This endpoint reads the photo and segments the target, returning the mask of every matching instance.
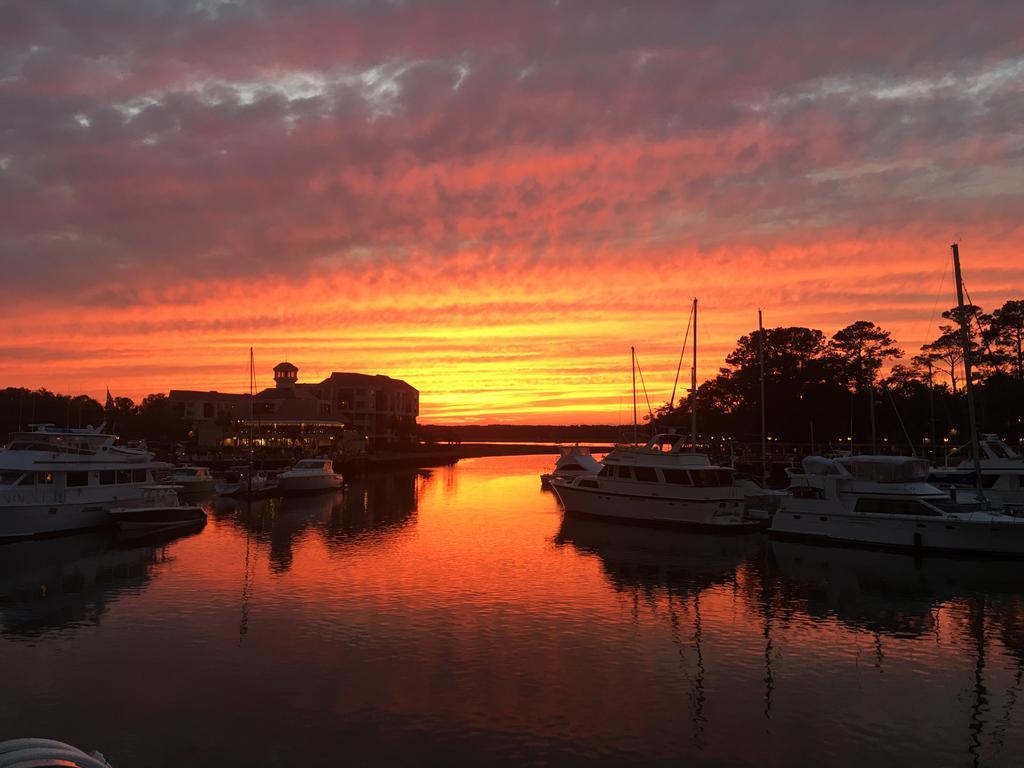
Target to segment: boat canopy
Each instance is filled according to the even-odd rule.
[[[809,475],[830,476],[847,476],[857,479],[883,483],[923,482],[927,480],[930,470],[927,460],[911,457],[895,456],[860,455],[841,457],[833,459],[819,456],[808,456],[801,461],[805,473]]]
[[[840,458],[835,460],[855,478],[863,480],[885,483],[923,482],[927,480],[930,470],[927,460],[912,457],[894,456],[871,456],[863,455]]]

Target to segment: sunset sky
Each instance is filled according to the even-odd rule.
[[[267,386],[274,363],[287,358],[300,368],[300,381],[317,381],[335,370],[389,374],[421,389],[421,422],[616,423],[631,418],[629,348],[635,343],[652,400],[667,399],[692,296],[700,298],[700,377],[712,376],[763,306],[767,325],[809,325],[829,333],[860,318],[881,324],[911,353],[935,335],[937,313],[954,303],[948,244],[960,241],[968,291],[987,311],[1024,292],[1024,2],[830,2],[610,2],[586,0],[436,2],[291,0],[48,0],[0,5],[0,260],[4,269],[0,385],[138,397],[172,388],[247,390],[249,346]]]

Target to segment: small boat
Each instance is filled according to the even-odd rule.
[[[342,476],[334,472],[332,459],[317,458],[315,459],[303,459],[299,461],[291,468],[279,474],[277,478],[279,489],[283,491],[315,491],[335,489],[340,488],[344,482]]]
[[[196,526],[206,523],[206,514],[201,507],[193,505],[181,505],[172,486],[153,486],[149,489],[152,493],[150,497],[143,499],[143,504],[139,506],[110,508],[107,512],[108,519],[121,530],[159,530],[184,526]]]
[[[202,493],[212,491],[217,483],[210,473],[209,468],[200,466],[183,466],[174,468],[165,479],[166,483],[179,487],[183,493]]]
[[[71,745],[51,739],[31,738],[23,738],[0,742],[0,768],[112,768],[101,752],[95,751],[88,754]]]
[[[601,471],[602,466],[590,453],[588,449],[577,444],[572,446],[560,446],[560,457],[556,461],[554,469],[549,473],[545,473],[540,476],[542,488],[550,488],[550,482],[552,478],[569,479],[585,475],[595,475]]]
[[[263,473],[257,471],[250,473],[247,467],[230,469],[224,482],[217,483],[214,487],[215,492],[222,496],[245,496],[251,494],[263,494],[276,489],[276,485]]]

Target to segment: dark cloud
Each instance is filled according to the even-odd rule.
[[[709,244],[784,241],[810,230],[900,228],[908,216],[943,222],[946,216],[981,216],[961,198],[987,201],[991,228],[1022,218],[1022,197],[1006,190],[1006,167],[1021,168],[1024,118],[1024,6],[1010,3],[754,2],[395,2],[64,2],[23,3],[10,10],[0,37],[0,233],[10,286],[24,292],[75,292],[116,282],[132,287],[190,278],[310,274],[328,257],[337,264],[433,257],[440,263],[460,247],[501,248],[534,259],[569,241],[584,248],[641,236]]]

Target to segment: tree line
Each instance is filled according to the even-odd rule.
[[[865,319],[844,327],[828,338],[821,330],[803,327],[778,327],[763,330],[767,431],[773,440],[823,446],[841,442],[870,443],[873,410],[877,443],[894,447],[955,445],[968,439],[963,374],[963,348],[958,307],[943,312],[937,336],[909,357],[888,331]],[[1021,438],[1024,408],[1024,300],[1010,300],[989,314],[973,303],[965,307],[980,430],[997,433],[1015,442]],[[700,436],[721,435],[752,442],[760,441],[760,330],[742,336],[716,376],[697,387],[697,402]],[[686,432],[691,410],[691,394],[672,404],[666,404],[645,418],[657,425],[674,425]]]
[[[29,428],[30,424],[52,424],[59,427],[79,428],[104,424],[108,430],[128,440],[143,439],[165,442],[171,442],[184,439],[190,426],[175,415],[167,395],[160,393],[147,395],[137,404],[130,398],[108,396],[103,404],[86,395],[70,395],[54,393],[45,389],[31,390],[24,388],[8,387],[0,391],[0,432],[4,435]]]

